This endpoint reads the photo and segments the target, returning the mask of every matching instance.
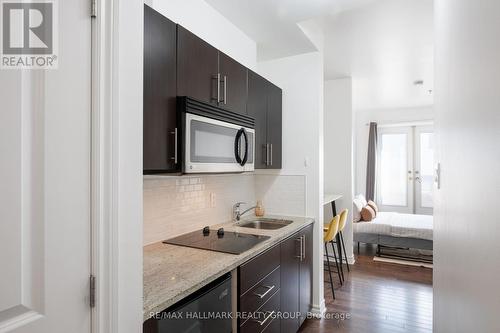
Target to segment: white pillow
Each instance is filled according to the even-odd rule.
[[[366,199],[364,195],[362,194],[358,194],[355,198],[360,200],[364,208],[367,204],[368,204]]]
[[[365,207],[360,199],[356,197],[356,198],[353,199],[353,222],[357,222],[361,220],[361,210]]]

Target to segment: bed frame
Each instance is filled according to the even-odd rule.
[[[353,240],[358,243],[358,254],[359,252],[359,243],[377,244],[377,256],[394,258],[395,257],[407,260],[420,261],[432,262],[432,256],[430,259],[422,258],[418,258],[403,255],[385,254],[383,252],[383,248],[402,249],[410,249],[433,250],[433,240],[427,240],[414,238],[398,237],[377,234],[369,233],[354,233]]]

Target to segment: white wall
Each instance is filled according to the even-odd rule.
[[[355,119],[354,121],[355,125],[354,133],[355,137],[354,142],[355,173],[354,182],[355,195],[360,194],[365,194],[366,188],[366,170],[368,145],[369,127],[367,124],[370,122],[376,122],[380,125],[395,123],[432,120],[436,117],[432,106],[427,107],[391,109],[357,110],[354,115]]]
[[[256,43],[240,30],[226,18],[203,0],[148,0],[144,2],[161,13],[172,21],[181,25],[216,48],[222,51],[244,65],[254,70],[256,68],[257,50]]]
[[[324,92],[324,189],[325,193],[343,194],[343,198],[335,202],[338,214],[344,209],[349,209],[348,221],[352,221],[353,179],[353,121],[352,98],[352,82],[351,78],[340,79],[325,81]],[[348,222],[343,233],[349,263],[354,261],[352,242],[353,236],[352,227],[352,223]],[[330,222],[332,218],[332,212],[331,205],[324,206],[324,222]]]
[[[498,172],[500,168],[500,97],[498,79],[500,75],[500,45],[497,40],[500,29],[500,2],[496,0],[436,0],[435,5],[435,100],[438,159],[442,166],[441,189],[435,193],[434,253],[434,332],[500,332],[500,293],[498,284],[500,273],[500,230],[495,210],[499,203],[500,179]]]
[[[323,288],[322,233],[323,210],[321,204],[323,196],[323,80],[323,55],[319,52],[305,54],[258,63],[258,72],[283,89],[283,160],[282,169],[277,173],[284,175],[305,175],[306,181],[306,215],[315,218],[316,222],[315,227],[314,277],[313,290],[313,309],[318,312],[324,308]]]

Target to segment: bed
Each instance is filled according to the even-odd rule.
[[[369,222],[365,222],[361,221],[353,223],[353,238],[355,242],[376,244],[380,246],[399,248],[406,248],[424,250],[433,250],[433,217],[428,215],[406,214],[391,212],[378,212],[376,218]]]

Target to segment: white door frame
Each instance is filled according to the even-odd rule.
[[[142,331],[142,227],[142,78],[143,2],[120,0],[96,1],[97,14],[92,23],[93,66],[92,75],[92,166],[91,171],[92,237],[92,274],[96,276],[96,305],[92,312],[92,332],[97,333],[134,333]]]

